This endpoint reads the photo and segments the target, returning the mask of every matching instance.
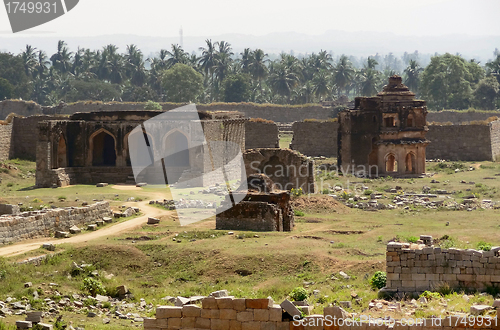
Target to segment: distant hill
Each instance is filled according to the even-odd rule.
[[[500,36],[481,36],[453,35],[425,37],[418,37],[402,36],[391,33],[359,32],[332,31],[319,35],[308,35],[294,32],[284,33],[272,33],[262,36],[258,36],[238,34],[226,34],[218,36],[184,36],[184,49],[189,52],[198,52],[198,48],[204,46],[206,39],[219,40],[225,40],[231,44],[235,53],[239,53],[245,48],[261,48],[269,54],[278,54],[283,51],[288,52],[292,51],[296,54],[316,52],[321,50],[332,51],[334,55],[346,54],[356,56],[364,56],[373,55],[377,53],[384,54],[391,52],[395,55],[400,55],[406,52],[412,53],[416,50],[422,54],[446,53],[459,53],[468,58],[475,58],[484,63],[489,59],[493,58],[493,52],[496,47],[500,47]],[[96,37],[58,37],[47,34],[34,37],[20,34],[15,37],[9,36],[0,36],[0,50],[17,53],[24,49],[26,44],[45,50],[49,54],[54,54],[58,39],[65,40],[73,52],[78,46],[86,48],[99,49],[110,43],[117,45],[120,51],[124,53],[127,44],[136,44],[147,57],[163,48],[170,48],[171,43],[179,43],[179,37],[152,37],[133,35],[104,35]]]

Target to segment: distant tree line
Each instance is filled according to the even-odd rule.
[[[79,48],[73,53],[64,41],[59,41],[56,52],[50,55],[29,45],[20,54],[0,53],[0,99],[15,98],[30,99],[44,105],[87,100],[135,102],[151,101],[208,103],[213,102],[246,102],[288,104],[303,104],[335,100],[343,94],[351,98],[358,96],[373,96],[381,89],[391,75],[398,74],[403,76],[405,84],[420,98],[427,100],[430,109],[466,109],[470,107],[485,109],[500,108],[499,86],[500,80],[500,52],[496,48],[493,60],[483,65],[473,60],[467,60],[459,55],[446,54],[423,58],[417,52],[410,54],[406,53],[399,58],[390,53],[384,57],[377,55],[362,59],[343,55],[333,58],[332,53],[322,51],[304,56],[283,53],[272,60],[262,49],[247,49],[235,55],[230,44],[224,41],[213,42],[206,39],[206,44],[200,48],[198,54],[189,54],[178,45],[172,45],[170,50],[163,49],[155,56],[147,58],[136,45],[128,45],[124,53],[120,53],[115,45],[110,44],[99,50],[94,50]]]

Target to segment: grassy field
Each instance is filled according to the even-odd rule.
[[[46,285],[50,282],[59,283],[58,291],[64,296],[82,292],[81,286],[85,275],[70,276],[72,262],[89,264],[101,273],[114,274],[111,279],[99,277],[104,286],[111,290],[118,285],[127,284],[137,301],[141,298],[154,305],[167,304],[161,298],[168,296],[206,295],[215,290],[226,289],[237,297],[272,297],[279,303],[296,287],[305,287],[310,295],[309,301],[315,304],[315,312],[320,312],[328,304],[351,299],[354,293],[359,298],[350,312],[378,314],[367,310],[369,302],[377,296],[377,292],[370,287],[369,280],[375,272],[385,270],[385,246],[391,240],[408,241],[423,234],[439,238],[448,235],[447,244],[463,248],[475,248],[480,241],[500,246],[500,229],[497,209],[453,211],[445,208],[433,209],[418,207],[370,212],[347,207],[324,194],[294,198],[295,209],[302,215],[296,217],[296,229],[292,232],[235,232],[230,236],[227,231],[216,231],[214,218],[183,227],[179,226],[174,212],[165,211],[161,224],[154,226],[145,225],[131,232],[99,241],[90,241],[81,245],[58,245],[54,256],[38,266],[13,264],[30,256],[46,254],[41,249],[13,258],[0,260],[0,299],[30,297],[29,289],[24,288],[23,283],[31,281],[35,288],[41,286],[46,292],[41,298],[58,298]],[[383,193],[382,203],[391,203],[396,194],[387,193],[386,190],[398,186],[400,191],[420,193],[425,185],[433,190],[447,190],[451,194],[439,195],[436,200],[461,200],[468,195],[474,195],[480,199],[500,200],[500,164],[489,162],[474,163],[460,162],[456,163],[428,163],[428,172],[435,172],[435,176],[419,179],[362,179],[323,172],[318,175],[318,182],[323,181],[327,193],[336,185],[353,188],[349,193],[364,195],[363,190],[357,191],[355,187],[366,186],[368,191]],[[54,189],[31,189],[35,179],[20,177],[33,170],[33,163],[14,161],[19,170],[0,173],[0,199],[12,203],[21,202],[36,206],[43,203],[30,202],[37,198],[45,203],[66,206],[94,199],[109,199],[116,207],[131,197],[146,199],[158,193],[168,195],[163,188],[153,187],[131,191],[120,191],[112,187],[79,186]],[[449,311],[466,311],[473,302],[491,303],[494,297],[477,294],[466,303],[459,292],[444,296]],[[429,316],[440,312],[441,300],[437,299],[418,311],[420,316]],[[90,322],[90,328],[106,329],[95,320],[88,320],[85,315],[68,312],[67,320]],[[116,322],[114,329],[126,328],[128,324]],[[347,280],[338,275],[341,270],[352,277]],[[145,316],[152,316],[155,310],[144,312]],[[393,317],[402,317],[394,311]],[[313,290],[320,290],[313,296]]]

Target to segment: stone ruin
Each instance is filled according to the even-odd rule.
[[[216,222],[216,230],[238,230],[261,231],[292,231],[294,226],[294,213],[290,203],[291,194],[287,191],[277,190],[272,180],[264,174],[255,174],[249,176],[247,180],[248,184],[248,190],[238,190],[227,196],[220,207],[217,211]],[[242,200],[241,202],[233,206],[232,199]]]
[[[425,172],[426,148],[429,143],[425,136],[428,130],[426,119],[427,111],[426,101],[415,100],[415,95],[403,84],[400,76],[395,75],[389,78],[389,82],[376,97],[356,97],[355,102],[355,108],[339,112],[338,165],[345,172],[355,171],[359,174],[367,176],[389,175],[395,177],[421,176]]]

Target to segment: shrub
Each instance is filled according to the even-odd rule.
[[[296,287],[295,290],[294,288],[290,294],[291,299],[295,301],[303,301],[307,299],[308,295],[307,291],[305,288],[301,287]]]
[[[409,236],[408,238],[407,236],[407,241],[411,243],[415,243],[420,239],[417,237],[413,236]]]
[[[32,200],[32,203],[43,203],[43,201],[41,199],[37,198],[36,198]]]
[[[298,210],[294,210],[294,215],[300,217],[304,216],[306,214],[303,212]]]
[[[13,187],[14,184],[11,182],[10,181],[7,185],[7,187]]]
[[[387,277],[386,273],[381,271],[377,271],[372,277],[370,280],[370,285],[371,285],[373,289],[381,289],[386,286],[387,278]]]
[[[425,291],[419,296],[421,297],[425,297],[427,299],[437,299],[441,298],[441,297],[440,293],[437,292]]]
[[[363,194],[366,195],[370,195],[374,192],[372,190],[368,189],[364,191]]]
[[[88,277],[83,280],[82,289],[82,290],[87,292],[91,294],[89,295],[95,296],[98,294],[105,295],[106,291],[100,281],[90,277]]]
[[[296,189],[297,188],[292,188],[291,191],[292,196],[294,196],[298,197],[302,195],[303,195],[303,191],[302,188]]]
[[[322,190],[322,194],[330,194],[330,189],[326,188]]]
[[[478,250],[489,251],[491,250],[492,246],[492,244],[484,242],[485,241],[481,241],[476,244]]]
[[[147,102],[144,107],[144,110],[162,110],[162,106],[157,102],[151,101],[151,100]]]

